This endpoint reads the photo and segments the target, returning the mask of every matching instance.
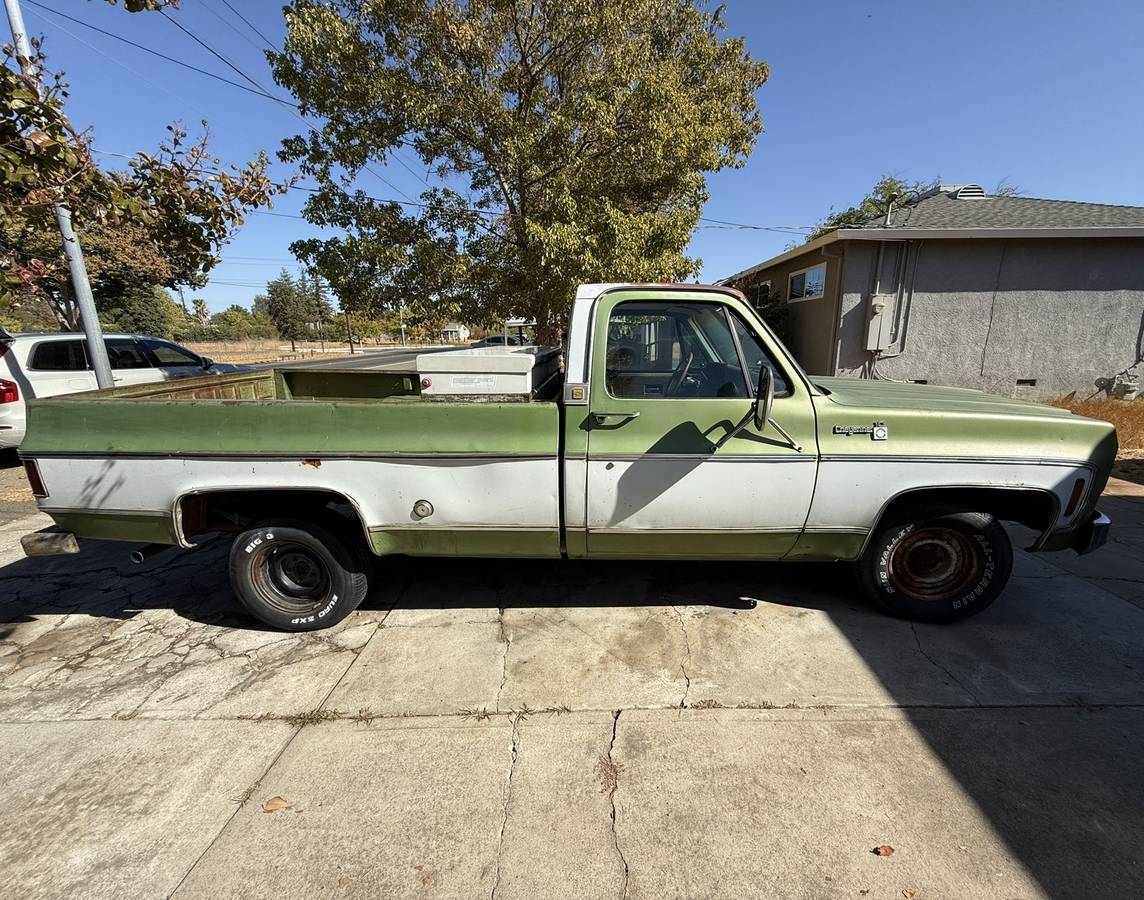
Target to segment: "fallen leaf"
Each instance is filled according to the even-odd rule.
[[[860,895],[866,896],[865,895],[869,894],[869,889],[860,889],[859,891]]]
[[[915,889],[903,889],[902,892],[903,897],[907,900],[912,900],[916,893]]]
[[[423,870],[424,866],[421,864],[417,864],[415,865],[414,866],[415,870],[419,872]]]
[[[891,845],[881,845],[872,849],[872,853],[881,857],[887,857],[894,854],[895,850]]]
[[[432,878],[427,876],[421,879],[421,885],[426,886],[432,883]]]
[[[286,799],[280,796],[275,796],[264,802],[262,806],[264,812],[270,813],[289,808],[290,804]]]
[[[347,877],[342,877],[338,879],[338,885],[342,887],[346,886],[350,883],[350,879]]]

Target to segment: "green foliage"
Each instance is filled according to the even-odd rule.
[[[272,321],[267,317],[255,315],[240,305],[234,304],[223,311],[212,316],[206,324],[194,324],[187,331],[184,339],[192,341],[226,341],[272,339],[278,336]]]
[[[11,47],[5,47],[0,79],[0,299],[12,307],[41,300],[49,303],[63,327],[76,328],[79,319],[71,297],[70,280],[54,221],[54,204],[61,203],[72,210],[74,225],[84,248],[96,292],[102,290],[101,277],[132,284],[201,285],[218,260],[217,253],[242,223],[247,210],[267,205],[287,186],[274,184],[268,177],[269,160],[263,152],[246,165],[226,167],[208,151],[207,134],[192,143],[184,129],[169,125],[169,136],[155,153],[138,153],[122,171],[104,171],[91,158],[91,133],[78,133],[62,110],[67,88],[59,75],[42,76],[43,59],[37,44],[33,60],[17,60]]]
[[[857,205],[838,212],[832,212],[806,237],[807,242],[839,228],[859,226],[870,223],[880,217],[884,217],[892,198],[895,206],[905,205],[916,199],[919,194],[923,194],[937,187],[941,179],[936,178],[925,182],[921,181],[909,183],[895,175],[884,175],[875,185],[872,191],[863,197]]]
[[[325,117],[325,127],[285,141],[282,158],[296,162],[319,186],[303,211],[309,222],[345,229],[345,236],[297,241],[291,249],[325,277],[345,308],[377,317],[405,300],[411,325],[453,316],[471,322],[493,321],[512,314],[536,317],[542,337],[551,338],[580,281],[683,279],[697,272],[700,264],[684,252],[707,195],[705,174],[745,162],[762,127],[754,95],[770,74],[765,63],[752,60],[741,38],[723,38],[723,11],[691,0],[349,0],[333,4],[295,0],[286,8],[287,38],[283,52],[269,54],[275,79],[300,101],[304,113]],[[421,205],[379,201],[346,186],[365,168],[411,151],[439,183],[421,193]]]
[[[305,338],[307,334],[309,300],[289,273],[284,268],[277,277],[268,283],[265,296],[265,313],[273,323],[279,335],[291,341],[292,347],[296,340]],[[255,299],[255,308],[258,309],[260,297]]]
[[[181,308],[166,290],[159,286],[142,284],[129,287],[114,295],[95,298],[100,319],[119,331],[174,339],[182,337],[186,332],[189,324]]]

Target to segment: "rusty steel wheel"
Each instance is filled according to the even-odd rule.
[[[980,579],[983,562],[966,534],[950,527],[930,527],[912,531],[899,542],[890,556],[887,567],[891,584],[911,596],[938,601],[948,599],[974,586]]]
[[[968,512],[913,517],[884,524],[874,533],[857,567],[859,583],[870,600],[892,615],[923,622],[949,622],[968,617],[986,608],[1003,590],[1010,576],[1013,559],[1011,543],[1003,527],[993,516],[983,513]]]

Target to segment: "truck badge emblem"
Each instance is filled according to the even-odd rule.
[[[876,421],[870,426],[835,425],[832,430],[834,434],[848,436],[858,434],[869,434],[872,440],[879,441],[883,441],[888,439],[888,428],[885,423]]]

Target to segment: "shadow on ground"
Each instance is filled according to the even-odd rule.
[[[1042,563],[1030,560],[1000,603],[972,620],[952,626],[912,626],[873,613],[853,594],[849,569],[841,565],[432,559],[395,559],[380,566],[366,609],[564,608],[589,607],[714,607],[726,630],[708,632],[706,652],[718,656],[720,634],[731,644],[735,630],[753,628],[764,637],[751,651],[766,656],[768,633],[776,647],[787,641],[784,659],[797,659],[811,650],[788,646],[793,633],[775,612],[820,611],[849,643],[963,791],[976,803],[1013,854],[1050,896],[1134,895],[1141,881],[1144,840],[1144,769],[1139,750],[1144,733],[1144,649],[1139,648],[1140,610]],[[138,567],[128,563],[126,546],[87,542],[80,556],[18,561],[0,570],[7,598],[0,606],[0,639],[17,626],[44,614],[81,613],[125,621],[148,609],[167,609],[196,622],[255,630],[261,628],[237,611],[226,581],[227,543],[221,539],[188,553],[165,552]],[[969,841],[953,831],[939,838],[955,848]],[[922,654],[922,668],[901,662]],[[759,600],[759,610],[748,609],[747,599]],[[782,670],[767,675],[781,684]]]

